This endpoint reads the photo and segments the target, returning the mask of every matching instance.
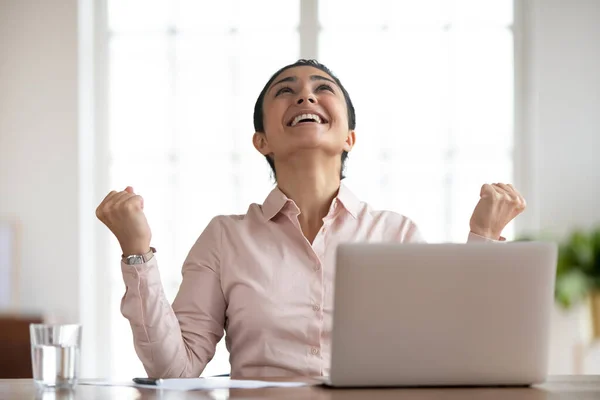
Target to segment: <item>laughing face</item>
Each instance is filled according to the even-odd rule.
[[[348,112],[343,92],[329,75],[319,69],[309,66],[300,66],[285,70],[275,78],[265,94],[263,108],[264,132],[257,132],[254,136],[254,145],[263,154],[277,162],[310,151],[328,157],[340,157],[343,151],[350,151],[354,142],[354,131],[349,129],[348,120]]]

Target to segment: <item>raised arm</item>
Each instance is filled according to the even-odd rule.
[[[480,199],[475,208],[470,221],[470,230],[469,241],[475,241],[479,238],[484,238],[490,240],[505,240],[501,235],[506,225],[525,210],[526,206],[526,202],[522,195],[510,184],[495,183],[493,184],[484,184],[481,189],[480,194]]]
[[[479,202],[477,204],[470,220],[470,230],[467,241],[468,243],[502,241],[506,240],[500,235],[508,223],[525,210],[526,202],[522,195],[510,184],[495,183],[493,184],[484,184],[481,189]],[[418,243],[423,243],[424,240],[417,226],[411,221],[407,219],[398,224],[399,229],[395,228],[393,234],[399,242]]]
[[[219,221],[216,217],[206,228],[190,251],[183,267],[183,280],[172,308],[169,304],[164,293],[158,268],[157,257],[152,257],[146,262],[130,265],[122,260],[121,267],[126,289],[121,305],[122,314],[129,320],[133,332],[135,349],[149,376],[154,377],[198,377],[214,355],[216,345],[223,336],[225,313],[225,302],[220,283],[220,241],[221,233]],[[143,199],[133,193],[130,187],[123,192],[111,192],[97,209],[97,216],[115,235],[122,247],[124,256],[147,253],[150,247],[151,232],[143,212]]]

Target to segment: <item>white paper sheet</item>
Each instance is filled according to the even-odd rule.
[[[83,380],[79,379],[78,381],[78,385],[82,385],[103,386],[123,386],[132,387],[136,386],[134,382],[119,382],[115,381],[93,380]]]
[[[188,378],[186,379],[163,379],[159,385],[140,385],[133,383],[102,381],[81,381],[80,384],[85,385],[112,386],[127,386],[156,389],[185,391],[198,390],[235,389],[250,389],[272,387],[298,387],[307,386],[307,384],[302,382],[279,382],[252,380],[234,380],[227,378]]]

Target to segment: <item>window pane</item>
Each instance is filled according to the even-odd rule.
[[[173,129],[170,114],[170,106],[172,102],[166,39],[162,37],[144,36],[116,36],[110,43],[110,76],[109,107],[110,123],[109,127],[111,154],[130,156],[132,151],[148,155],[162,152],[171,147]]]
[[[183,34],[177,39],[176,52],[177,59],[175,79],[177,91],[176,104],[177,147],[179,152],[192,154],[202,150],[216,151],[233,148],[234,143],[234,133],[230,121],[235,112],[232,102],[232,96],[234,89],[232,77],[233,69],[233,62],[231,58],[233,42],[230,34],[209,34],[197,35]]]
[[[453,132],[458,147],[480,147],[507,149],[512,145],[513,117],[513,81],[512,36],[509,30],[500,29],[487,31],[457,30],[452,32],[453,58],[452,68],[454,80],[454,117]]]
[[[109,30],[116,32],[149,31],[165,31],[170,23],[173,9],[172,2],[168,0],[108,0],[108,10]]]
[[[496,27],[509,26],[513,20],[513,0],[454,0],[453,22],[457,24],[471,24],[483,26]]]
[[[251,30],[273,30],[274,28],[280,31],[285,31],[289,29],[295,30],[299,26],[300,8],[300,0],[255,0],[251,1],[243,0],[238,0],[236,5],[237,15],[237,22],[242,31]],[[273,47],[269,46],[271,50],[278,47]],[[271,42],[265,41],[263,45]]]
[[[231,0],[208,1],[188,0],[178,0],[176,10],[176,23],[177,29],[187,33],[190,31],[213,32],[229,32],[235,25],[235,1]]]
[[[450,88],[448,77],[448,34],[442,31],[409,31],[401,32],[393,30],[390,36],[387,62],[392,68],[384,79],[386,90],[381,99],[381,106],[386,108],[386,131],[389,135],[389,141],[395,148],[406,149],[418,147],[441,157],[448,145],[448,128],[450,116],[448,107]]]
[[[385,14],[388,1],[382,0],[361,1],[335,0],[319,0],[319,18],[321,25],[328,28],[341,26],[361,28],[367,27],[383,26],[385,22]]]
[[[192,0],[180,0],[176,13],[177,28],[186,31],[199,31],[203,32],[210,31],[230,32],[232,29],[244,31],[249,30],[280,30],[297,29],[299,22],[300,0],[255,0],[251,1],[241,0],[226,0],[213,2]]]
[[[388,14],[390,18],[390,25],[396,28],[419,27],[427,27],[437,29],[441,29],[450,22],[451,10],[452,3],[447,0],[398,0],[396,1],[390,1],[390,13]]]
[[[388,195],[394,203],[394,210],[412,219],[419,227],[426,240],[430,242],[436,242],[445,241],[447,234],[446,229],[446,211],[445,207],[447,195],[445,184],[445,166],[442,159],[427,156],[425,152],[414,151],[412,157],[403,152],[392,158],[386,170]]]

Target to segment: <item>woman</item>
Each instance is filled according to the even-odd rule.
[[[253,144],[272,166],[277,185],[262,205],[252,204],[245,215],[215,216],[193,246],[183,266],[183,280],[172,308],[167,302],[161,284],[157,260],[150,249],[151,231],[143,212],[143,199],[129,187],[123,192],[110,192],[97,209],[97,216],[115,235],[123,250],[122,272],[127,289],[121,305],[122,314],[131,322],[136,351],[151,377],[198,377],[212,357],[225,329],[233,377],[304,376],[328,375],[332,311],[332,278],[335,248],[341,242],[355,241],[408,243],[423,241],[416,225],[406,217],[389,211],[377,211],[360,201],[341,183],[344,160],[355,144],[355,115],[351,100],[341,83],[326,67],[312,60],[300,60],[276,72],[260,94],[255,107]],[[501,230],[525,208],[525,201],[510,184],[485,184],[470,222],[469,241],[501,241]]]

